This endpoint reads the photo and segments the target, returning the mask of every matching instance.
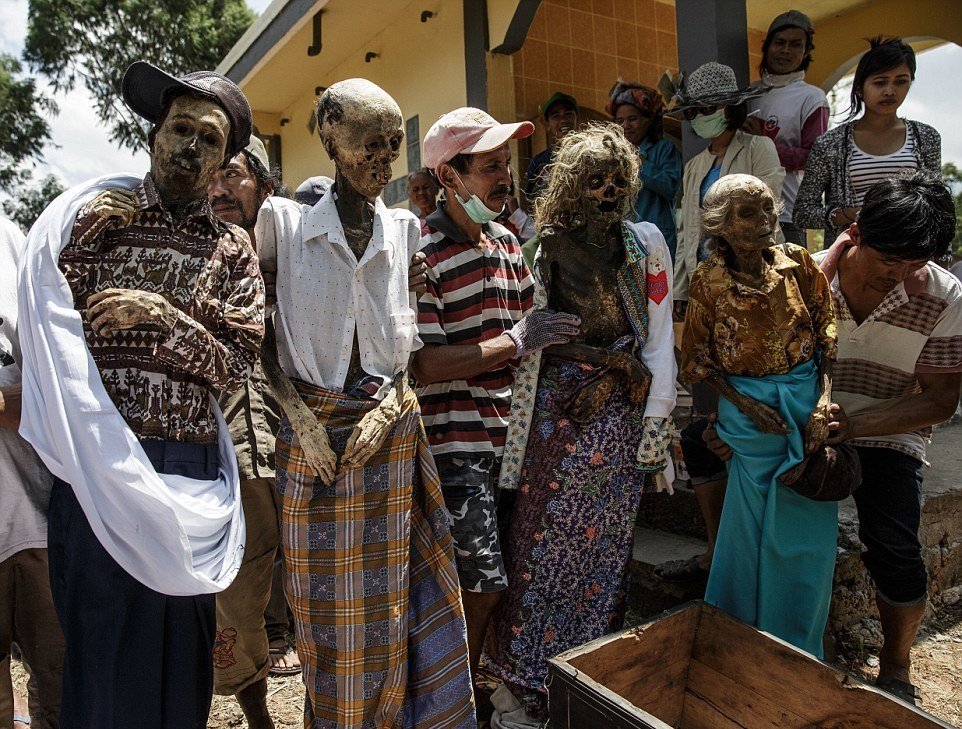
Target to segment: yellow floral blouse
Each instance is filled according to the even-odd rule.
[[[837,329],[828,282],[805,248],[792,244],[773,246],[770,268],[760,288],[754,288],[735,279],[725,263],[724,257],[717,251],[699,265],[692,277],[681,351],[682,376],[687,383],[701,381],[713,373],[755,377],[786,373],[796,366],[811,359],[818,348],[826,358],[835,359],[837,350]]]

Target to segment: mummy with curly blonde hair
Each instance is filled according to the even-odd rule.
[[[538,229],[551,228],[571,229],[587,224],[588,215],[585,205],[589,177],[605,172],[617,166],[627,183],[628,194],[623,197],[619,209],[611,216],[625,219],[630,216],[641,185],[639,177],[640,160],[634,147],[626,139],[620,126],[610,123],[592,123],[580,131],[568,133],[563,139],[549,168],[549,178],[544,194],[535,201],[535,219]]]

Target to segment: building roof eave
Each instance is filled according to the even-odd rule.
[[[247,78],[259,67],[270,59],[286,37],[296,32],[330,1],[328,0],[274,0],[254,22],[232,48],[215,70],[242,86]]]

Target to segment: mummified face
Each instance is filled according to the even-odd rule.
[[[740,179],[732,185],[730,191],[731,205],[725,227],[721,235],[731,246],[736,255],[766,249],[774,245],[777,219],[777,205],[771,190],[757,178],[739,175]]]
[[[397,104],[388,94],[371,82],[361,79],[353,79],[332,85],[322,96],[317,109],[320,136],[327,151],[343,178],[365,197],[376,198],[392,178],[392,163],[398,158],[404,135],[402,114]]]
[[[206,196],[208,184],[224,161],[230,122],[221,107],[211,100],[183,94],[172,101],[167,115],[154,137],[151,152],[151,175],[162,198],[167,203],[189,202]]]
[[[630,191],[630,184],[624,173],[623,165],[617,160],[610,158],[594,166],[584,176],[584,195],[582,199],[588,219],[616,221],[621,218],[626,199]]]

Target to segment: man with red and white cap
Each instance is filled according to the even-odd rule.
[[[532,312],[534,284],[515,236],[495,221],[506,204],[512,186],[510,140],[530,136],[535,129],[530,122],[501,124],[480,109],[462,108],[443,115],[428,132],[423,143],[423,156],[444,189],[444,198],[426,221],[428,232],[420,245],[428,264],[427,291],[419,299],[418,328],[424,347],[414,354],[412,369],[419,385],[418,394],[430,444],[441,478],[441,488],[449,513],[467,626],[472,674],[476,671],[489,618],[507,585],[498,532],[498,506],[495,488],[508,424],[514,371],[519,357],[552,344],[564,343],[578,331],[579,318],[555,312]]]

